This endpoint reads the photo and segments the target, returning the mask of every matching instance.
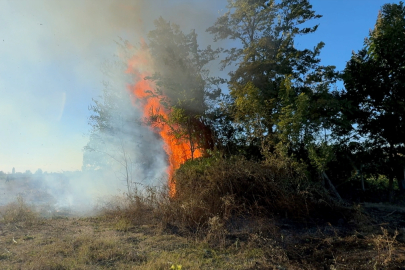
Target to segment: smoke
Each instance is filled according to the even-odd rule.
[[[6,175],[0,176],[0,205],[9,201],[18,194],[26,194],[27,190],[38,192],[58,206],[69,206],[79,208],[84,205],[89,205],[100,198],[126,191],[128,177],[122,172],[128,169],[131,182],[154,185],[162,182],[167,166],[161,140],[150,130],[136,121],[143,115],[133,107],[130,99],[122,98],[129,94],[126,87],[132,80],[124,75],[124,66],[115,66],[108,72],[103,72],[106,63],[114,62],[119,51],[117,44],[123,38],[136,46],[153,27],[153,21],[161,16],[166,20],[179,25],[185,33],[194,28],[199,35],[199,44],[204,47],[213,39],[205,33],[205,29],[213,24],[226,3],[214,0],[202,1],[176,0],[105,0],[101,1],[87,0],[56,1],[52,0],[32,0],[10,1],[0,1],[0,84],[0,125],[3,131],[0,135],[0,170],[9,173],[14,166],[18,172],[35,171],[39,168],[50,173],[40,176],[27,172],[6,183]],[[88,120],[92,112],[87,109],[94,98],[102,101],[105,81],[114,90],[121,102],[112,123],[118,127],[124,119],[132,122],[121,125],[120,136],[100,132],[101,140],[91,140]],[[87,172],[61,173],[65,171],[80,171],[83,164],[95,163],[100,150],[110,158],[111,171],[95,174]],[[93,155],[89,152],[83,156],[82,148],[86,145],[93,148]],[[40,203],[39,196],[31,196],[31,203]],[[129,153],[122,150],[138,149]],[[123,166],[121,161],[128,161],[127,166]]]

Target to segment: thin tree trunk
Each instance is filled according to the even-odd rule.
[[[394,195],[394,188],[393,183],[394,185],[395,171],[395,163],[394,156],[395,156],[392,143],[389,143],[390,146],[389,151],[389,174],[389,179],[388,194],[388,198],[389,202],[392,202]]]
[[[397,176],[397,180],[399,189],[401,193],[404,193],[405,192],[405,188],[404,184],[405,180],[405,166],[404,168],[404,176],[403,180],[402,178]]]
[[[323,170],[322,175],[323,177],[327,182],[334,195],[338,198],[339,202],[343,202],[343,200],[338,192],[329,178]]]
[[[394,178],[391,173],[389,176],[388,196],[388,201],[391,202],[392,202],[394,193],[393,186],[393,184]]]
[[[362,190],[365,191],[365,187],[364,180],[362,172],[363,164],[361,164],[360,169],[361,183]]]

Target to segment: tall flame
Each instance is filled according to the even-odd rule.
[[[159,97],[155,90],[155,86],[153,82],[144,78],[152,75],[152,59],[144,42],[142,42],[141,48],[132,56],[128,62],[128,66],[127,73],[134,75],[134,84],[130,85],[129,88],[130,92],[134,95],[134,104],[140,107],[146,119],[150,119],[157,115],[162,118],[162,121],[156,121],[153,125],[153,131],[160,135],[164,142],[164,150],[168,157],[168,167],[167,171],[170,196],[173,197],[176,192],[176,186],[174,176],[174,172],[184,163],[193,157],[197,158],[202,156],[202,152],[197,148],[192,154],[190,143],[184,140],[179,139],[172,133],[172,129],[167,123],[168,118],[171,110],[166,108],[160,103],[162,96]]]

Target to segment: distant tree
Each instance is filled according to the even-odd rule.
[[[403,170],[405,163],[405,71],[405,12],[404,2],[398,4],[385,4],[379,13],[375,27],[365,40],[363,49],[356,53],[353,52],[351,59],[348,61],[343,75],[345,90],[342,94],[342,98],[349,102],[348,109],[345,114],[347,118],[355,123],[348,131],[356,131],[365,142],[368,152],[379,161],[375,163],[377,173],[383,173],[389,177],[390,199],[392,195],[394,177],[398,180],[400,188],[402,188]]]
[[[38,168],[35,172],[36,175],[42,175],[43,173],[42,169]]]

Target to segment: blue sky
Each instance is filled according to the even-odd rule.
[[[225,1],[196,1],[176,0],[172,1],[158,0],[153,1],[139,0],[72,1],[40,0],[0,0],[0,171],[10,172],[14,166],[19,173],[28,170],[34,172],[39,168],[45,171],[80,170],[82,161],[82,148],[87,142],[90,128],[87,123],[90,114],[88,110],[91,100],[101,94],[103,77],[101,70],[102,62],[112,59],[117,52],[116,40],[120,37],[135,42],[152,27],[152,21],[160,15],[173,22],[181,24],[184,31],[195,27],[204,43],[211,39],[203,30],[212,23],[225,5]],[[316,22],[321,25],[316,33],[297,40],[297,46],[311,48],[321,41],[327,43],[321,54],[322,64],[335,66],[341,71],[350,58],[352,50],[358,51],[363,45],[363,40],[374,26],[380,6],[388,2],[379,0],[311,0],[314,10],[324,16]]]
[[[326,65],[335,65],[338,70],[343,70],[347,62],[351,56],[352,50],[357,51],[363,47],[364,38],[369,35],[369,30],[374,28],[379,11],[382,5],[386,3],[399,3],[399,1],[365,0],[310,0],[314,10],[319,14],[324,16],[318,20],[320,25],[316,33],[307,36],[298,41],[299,45],[310,44],[319,41],[327,43],[321,53],[322,63]]]

